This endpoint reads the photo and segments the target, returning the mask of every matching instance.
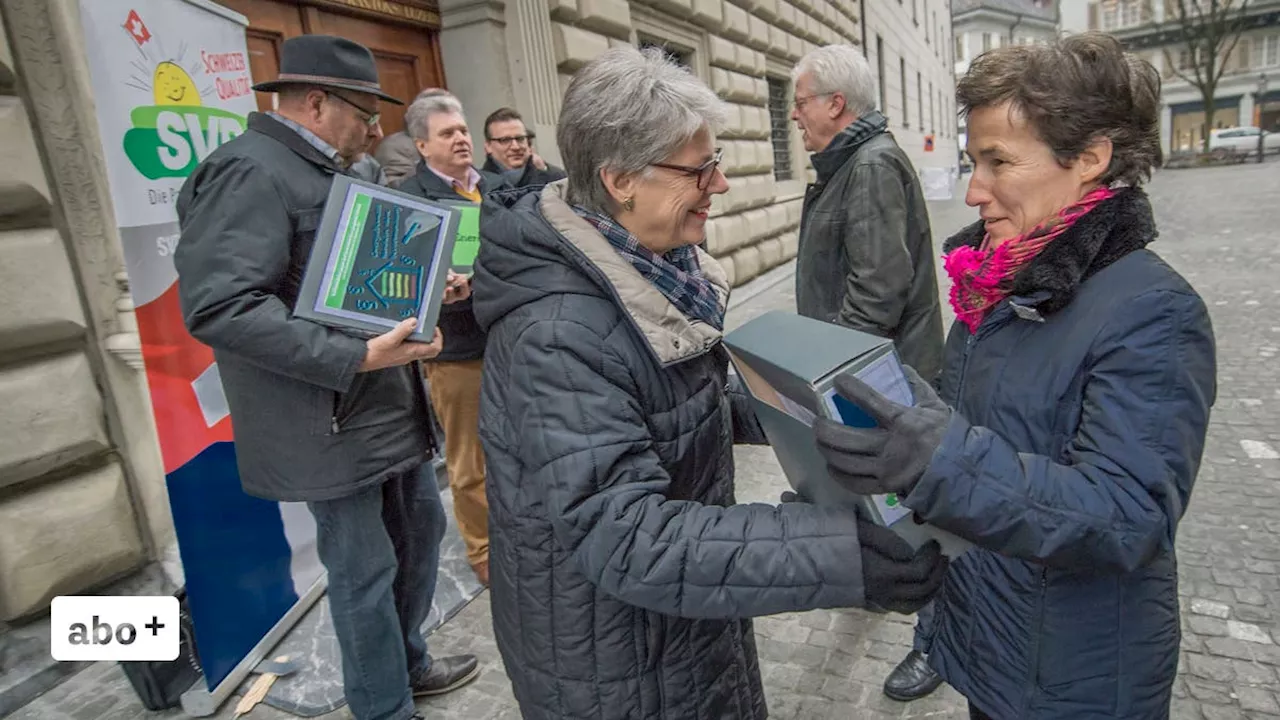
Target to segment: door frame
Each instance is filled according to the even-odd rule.
[[[348,15],[418,26],[437,31],[441,29],[438,3],[433,0],[296,0],[297,4],[304,7],[304,26],[309,24],[306,8],[315,8]]]

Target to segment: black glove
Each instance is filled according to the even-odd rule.
[[[915,612],[925,605],[941,587],[949,564],[936,541],[930,540],[916,551],[893,531],[860,518],[857,527],[858,540],[861,547],[862,570],[867,604],[906,615]]]
[[[916,402],[914,407],[903,406],[889,400],[851,374],[839,375],[834,382],[839,394],[856,405],[878,423],[876,428],[855,428],[824,418],[819,418],[814,425],[818,447],[826,459],[831,477],[854,493],[865,495],[896,493],[901,496],[908,494],[927,468],[944,434],[953,411],[939,398],[930,385],[908,366],[903,366]]]
[[[780,503],[810,502],[807,499],[793,491],[783,491],[780,496]]]

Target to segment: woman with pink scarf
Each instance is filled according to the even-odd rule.
[[[1084,34],[1046,46],[1008,46],[981,55],[958,85],[958,99],[968,118],[968,152],[975,165],[966,200],[982,219],[947,242],[945,261],[957,320],[949,333],[939,393],[915,378],[915,407],[897,406],[851,378],[840,379],[840,391],[875,417],[879,426],[868,430],[823,423],[816,431],[834,476],[858,493],[896,492],[921,519],[972,541],[977,546],[951,563],[926,644],[930,666],[969,700],[971,717],[1007,720],[1167,719],[1177,666],[1180,634],[1175,537],[1198,471],[1216,388],[1215,342],[1207,309],[1196,291],[1147,246],[1158,237],[1151,207],[1141,186],[1160,159],[1157,72],[1106,35]]]

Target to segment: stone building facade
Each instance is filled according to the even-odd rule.
[[[41,614],[53,596],[90,590],[173,551],[173,533],[161,465],[98,133],[76,0],[0,0],[0,301],[0,403],[6,410],[0,417],[0,622]],[[827,43],[850,43],[866,48],[879,79],[881,104],[895,136],[919,167],[954,171],[957,159],[949,0],[646,0],[284,0],[215,0],[248,17],[247,41],[254,80],[274,76],[282,40],[306,32],[341,34],[374,48],[386,88],[406,99],[426,86],[445,86],[461,97],[478,138],[483,117],[501,105],[515,106],[538,135],[537,150],[555,163],[554,131],[563,89],[577,69],[610,46],[626,43],[663,46],[731,103],[730,120],[721,137],[731,191],[715,200],[707,243],[738,286],[795,256],[803,193],[813,172],[791,120],[790,67],[806,51]],[[384,107],[384,128],[388,134],[401,128],[403,109]],[[270,108],[272,98],[259,94],[259,107]]]
[[[1008,45],[1026,45],[1049,43],[1057,37],[1059,30],[1059,7],[1053,0],[955,0],[953,9],[955,74],[959,78],[966,73],[972,60],[985,51]]]
[[[1009,45],[1025,45],[1047,43],[1057,37],[1059,30],[1059,9],[1056,0],[954,0],[952,11],[954,72],[957,79],[964,75],[975,58],[988,50]],[[961,119],[960,140],[962,150],[966,131]]]
[[[731,107],[730,121],[720,136],[731,190],[713,201],[713,219],[708,226],[708,247],[739,285],[795,256],[803,193],[813,171],[789,116],[791,109],[790,69],[803,54],[824,44],[847,43],[866,48],[873,67],[878,71],[881,103],[895,135],[919,167],[956,167],[954,81],[945,42],[950,36],[950,10],[943,0],[655,0],[642,3],[611,0],[511,0],[479,3],[472,0],[441,0],[442,54],[449,85],[468,109],[477,135],[484,115],[503,103],[517,107],[542,140],[536,147],[548,158],[558,158],[553,136],[561,95],[576,70],[613,45],[660,45],[710,85]],[[477,48],[489,59],[476,63]]]
[[[53,595],[75,593],[128,574],[172,544],[173,533],[147,391],[140,372],[141,360],[97,135],[74,4],[57,0],[2,0],[0,12],[4,33],[0,37],[0,309],[0,531],[0,621],[11,621],[44,611]]]
[[[1174,0],[1090,0],[1088,7],[1088,28],[1113,34],[1130,50],[1152,63],[1162,75],[1161,124],[1162,147],[1165,154],[1201,151],[1204,135],[1215,129],[1237,127],[1260,127],[1270,132],[1280,132],[1280,0],[1262,0],[1248,3],[1244,11],[1245,27],[1234,44],[1229,38],[1218,61],[1224,71],[1215,91],[1213,121],[1209,122],[1201,91],[1176,71],[1193,78],[1196,61],[1183,39]],[[1240,8],[1243,4],[1235,1],[1229,7]],[[1232,10],[1230,16],[1233,21],[1237,12]]]

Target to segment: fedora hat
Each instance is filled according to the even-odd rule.
[[[344,38],[324,35],[302,35],[288,39],[282,45],[279,72],[277,79],[253,85],[253,89],[264,92],[274,92],[289,85],[310,85],[336,88],[373,95],[391,103],[403,105],[402,101],[387,94],[380,88],[375,61],[372,52],[362,45]]]

